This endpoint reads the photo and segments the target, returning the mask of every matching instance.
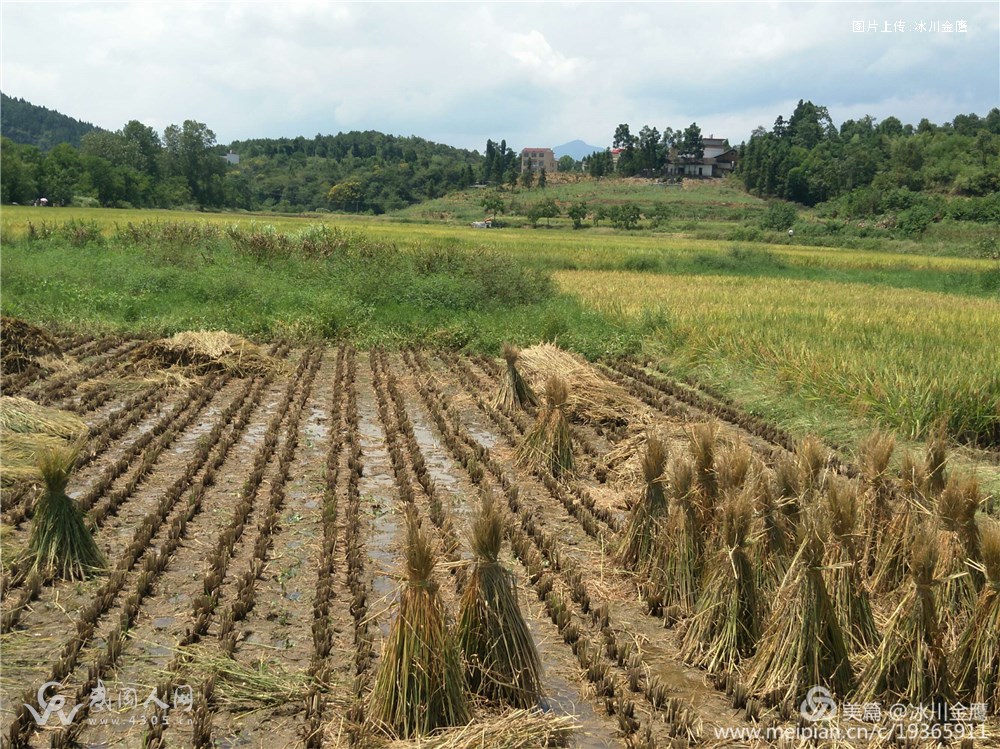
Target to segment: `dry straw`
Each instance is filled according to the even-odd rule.
[[[642,496],[633,504],[626,524],[622,531],[618,551],[619,562],[633,570],[649,565],[656,541],[667,518],[668,506],[665,490],[665,471],[667,460],[667,450],[665,445],[656,435],[650,435],[647,440],[642,462],[642,468],[645,485]]]
[[[861,564],[861,538],[858,531],[859,519],[857,492],[855,485],[845,480],[829,481],[827,488],[827,506],[831,541],[827,549],[827,562],[829,569],[829,586],[836,610],[841,617],[841,628],[851,639],[855,649],[864,651],[878,642],[878,634],[867,590],[864,585]]]
[[[944,632],[939,611],[936,590],[940,581],[935,576],[939,557],[935,531],[923,525],[917,532],[910,549],[909,578],[902,597],[885,626],[883,640],[860,678],[859,697],[864,700],[890,699],[926,706],[938,704],[953,698],[944,649]]]
[[[797,703],[811,686],[821,685],[840,695],[848,693],[852,684],[852,673],[845,636],[840,623],[842,618],[834,608],[835,604],[828,592],[823,575],[825,550],[821,527],[814,517],[808,516],[804,519],[800,546],[775,596],[768,622],[749,670],[748,681],[752,692],[762,695],[769,702],[780,703],[790,700]]]
[[[713,555],[707,565],[704,588],[698,598],[695,614],[684,634],[681,654],[689,661],[713,671],[729,671],[754,651],[760,632],[762,606],[758,596],[756,581],[757,577],[748,550],[753,516],[751,503],[746,496],[732,498],[722,509],[722,546]]]
[[[83,438],[87,431],[86,424],[78,417],[68,412],[39,405],[27,399],[19,397],[1,397],[0,402],[0,460],[2,464],[2,480],[5,485],[19,481],[38,481],[42,477],[38,467],[44,456],[50,452],[70,447]]]
[[[549,377],[556,375],[565,381],[569,389],[568,409],[574,418],[594,423],[628,424],[635,420],[642,411],[624,389],[601,375],[584,360],[549,343],[543,343],[521,351],[518,360],[526,377],[536,392],[546,388]]]
[[[538,398],[534,391],[518,370],[517,361],[521,351],[516,347],[504,342],[502,350],[502,355],[506,363],[505,376],[501,377],[500,388],[494,406],[508,413],[521,409],[534,408],[538,406]]]
[[[475,558],[471,575],[461,600],[459,620],[459,643],[467,664],[466,672],[468,686],[475,693],[491,701],[517,708],[529,708],[537,705],[541,696],[541,665],[534,641],[519,608],[513,576],[499,562],[504,526],[503,517],[491,493],[483,492],[480,511],[472,524],[471,545]]]
[[[974,478],[957,478],[951,475],[937,497],[936,506],[935,542],[938,548],[938,566],[935,574],[942,582],[940,596],[940,604],[953,614],[952,621],[963,618],[969,614],[977,597],[982,576],[975,566],[980,556],[980,540],[976,517],[981,498],[978,484]]]
[[[572,473],[574,469],[574,458],[572,448],[572,440],[566,410],[568,390],[565,380],[552,374],[545,383],[545,402],[538,415],[536,421],[526,433],[515,455],[516,463],[537,472],[546,471],[558,478]]]
[[[141,371],[177,366],[197,374],[213,371],[224,371],[240,377],[257,375],[275,371],[279,366],[278,361],[268,355],[257,345],[239,336],[223,331],[185,331],[168,338],[151,341],[140,347],[133,356],[133,366]]]
[[[61,354],[59,345],[47,332],[40,328],[17,318],[3,316],[0,320],[0,368],[4,374],[23,371],[43,357]]]
[[[522,709],[507,711],[497,715],[479,719],[462,727],[443,730],[417,741],[397,741],[386,745],[385,749],[486,749],[540,749],[547,747],[568,745],[573,730],[578,726],[572,716],[534,710]]]
[[[654,558],[656,562],[652,576],[653,584],[661,590],[664,607],[670,607],[676,614],[686,614],[694,610],[697,599],[702,566],[703,532],[693,464],[688,460],[675,460],[672,465],[669,484],[672,509],[658,541]]]
[[[982,568],[985,575],[985,584],[976,603],[973,614],[960,638],[955,655],[955,670],[956,682],[965,698],[972,702],[991,704],[996,711],[1000,705],[1000,522],[990,521],[984,524],[981,533]]]
[[[74,501],[65,494],[71,470],[76,458],[76,450],[64,447],[47,451],[40,459],[39,468],[44,484],[44,491],[36,502],[28,548],[30,570],[67,579],[85,578],[106,568],[106,561],[85,521],[85,515]]]
[[[891,472],[890,461],[895,448],[895,439],[891,435],[875,430],[863,440],[859,447],[859,461],[866,488],[863,498],[863,507],[860,531],[862,535],[860,549],[860,559],[866,577],[874,571],[876,551],[879,545],[881,536],[890,522],[893,513],[892,507],[895,496],[894,482]]]
[[[462,725],[469,721],[469,710],[465,694],[465,682],[458,650],[446,626],[444,609],[432,576],[435,559],[430,543],[422,531],[413,508],[407,508],[407,541],[405,551],[406,579],[402,587],[398,614],[391,627],[382,654],[375,684],[370,697],[368,717],[377,729],[401,739],[425,735],[439,728]]]

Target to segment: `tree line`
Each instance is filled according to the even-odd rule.
[[[225,147],[217,143],[215,133],[203,123],[192,120],[167,127],[162,134],[134,119],[116,132],[93,129],[80,136],[78,148],[65,142],[48,149],[3,138],[0,148],[0,200],[5,203],[28,203],[45,196],[50,203],[67,205],[75,201],[116,207],[171,207],[186,206],[298,212],[324,210],[383,213],[472,185],[481,175],[482,158],[477,152],[454,148],[414,137],[398,137],[371,131],[324,136],[237,141]],[[239,155],[239,164],[229,164],[224,157],[229,150]]]
[[[936,125],[923,118],[916,127],[891,116],[879,122],[869,116],[845,121],[839,128],[835,127],[826,107],[800,100],[789,118],[778,116],[771,130],[756,128],[749,141],[741,146],[737,174],[750,192],[761,196],[781,198],[808,205],[839,199],[860,209],[868,202],[868,213],[881,213],[879,202],[889,198],[910,202],[906,194],[923,193],[987,197],[1000,191],[1000,109],[994,108],[983,118],[973,114],[957,115],[952,122]]]

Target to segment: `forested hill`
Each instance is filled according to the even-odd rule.
[[[994,196],[1000,189],[1000,109],[994,108],[983,117],[973,114],[961,114],[940,126],[923,119],[915,127],[890,116],[880,122],[869,116],[843,122],[838,130],[825,107],[801,100],[788,119],[778,116],[771,131],[759,127],[741,150],[738,173],[748,190],[759,195],[778,197],[809,205],[837,199],[862,213],[879,213],[894,206],[877,204],[887,199],[912,203],[917,192],[932,196]]]
[[[305,137],[235,141],[227,148],[240,156],[239,171],[243,198],[249,207],[294,208],[312,210],[322,207],[351,211],[372,211],[376,213],[397,209],[422,200],[441,196],[451,190],[466,187],[475,182],[483,159],[479,153],[432,142],[418,137],[393,136],[374,131],[355,131],[334,135],[317,135],[309,140]]]
[[[5,94],[0,94],[0,135],[18,143],[36,146],[42,151],[47,151],[61,143],[68,143],[75,147],[79,147],[83,136],[88,133],[100,129],[87,122],[83,122],[45,107],[35,105],[23,99],[10,97]]]

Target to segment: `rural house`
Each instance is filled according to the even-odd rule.
[[[666,174],[673,176],[696,177],[720,177],[732,172],[738,157],[736,149],[727,147],[726,139],[709,136],[702,139],[703,155],[701,159],[691,159],[678,156],[676,147],[672,147],[668,157]]]
[[[549,148],[526,148],[521,151],[521,173],[529,171],[539,171],[544,169],[549,173],[556,172],[556,163],[553,150]]]

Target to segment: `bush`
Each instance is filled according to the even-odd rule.
[[[636,228],[641,217],[641,211],[638,205],[629,202],[618,206],[613,206],[609,212],[609,218],[612,224],[615,228],[628,230]]]
[[[902,211],[898,216],[897,221],[897,228],[904,234],[908,236],[917,236],[924,233],[933,220],[934,215],[930,208],[924,205],[917,205],[907,210]]]
[[[771,230],[784,231],[792,227],[797,217],[797,212],[794,206],[790,203],[778,201],[773,201],[768,204],[767,209],[760,220],[760,227],[767,230]]]

